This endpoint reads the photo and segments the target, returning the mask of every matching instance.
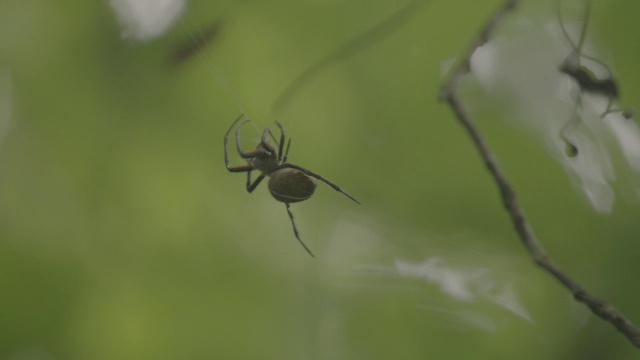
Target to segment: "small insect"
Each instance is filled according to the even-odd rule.
[[[280,130],[280,140],[277,141],[270,128],[266,126],[263,131],[260,142],[255,150],[245,152],[240,143],[240,129],[251,120],[246,120],[238,125],[235,132],[237,149],[239,155],[247,161],[247,165],[230,166],[229,161],[228,142],[230,132],[244,115],[240,115],[232,124],[224,136],[224,146],[225,164],[228,171],[233,172],[247,172],[246,190],[250,193],[257,187],[266,176],[270,177],[268,184],[271,195],[277,200],[284,203],[292,223],[294,234],[299,242],[313,258],[314,255],[301,239],[289,204],[309,199],[315,191],[316,185],[314,178],[320,180],[358,204],[361,203],[338,186],[322,176],[302,167],[287,162],[288,155],[291,143],[291,138],[288,139],[286,150],[284,150],[285,136],[285,130],[282,124],[275,121]],[[254,170],[262,172],[252,183],[251,174]],[[278,150],[266,141],[269,135],[278,147]]]
[[[573,78],[576,82],[581,90],[588,93],[595,93],[603,95],[609,98],[609,103],[603,116],[607,114],[611,108],[613,101],[619,97],[619,92],[617,83],[613,78],[612,72],[606,64],[600,60],[592,56],[584,54],[582,50],[585,43],[591,9],[591,0],[585,0],[585,12],[580,36],[576,45],[569,35],[565,27],[562,15],[561,2],[558,2],[557,16],[560,29],[563,35],[571,47],[572,51],[559,68],[561,72]],[[605,69],[607,73],[606,77],[602,79],[598,78],[590,68],[582,63],[580,59],[585,59]]]
[[[560,133],[560,138],[565,144],[565,154],[572,159],[579,154],[579,149],[570,139],[570,134],[583,122],[581,113],[583,93],[598,94],[609,98],[606,108],[600,115],[601,119],[610,113],[621,112],[625,118],[630,115],[628,111],[617,109],[613,107],[620,94],[617,83],[613,78],[612,72],[606,64],[597,58],[583,53],[583,47],[585,43],[588,28],[591,9],[591,0],[584,0],[584,12],[581,31],[577,43],[572,40],[564,24],[562,13],[562,1],[557,1],[557,15],[559,27],[564,37],[571,47],[571,52],[559,67],[561,72],[571,77],[576,83],[579,90],[576,95],[575,108],[571,117],[562,127]],[[590,67],[583,63],[584,58],[590,66],[597,65],[606,71],[607,75],[602,78],[597,77]]]

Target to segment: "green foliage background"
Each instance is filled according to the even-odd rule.
[[[461,54],[499,1],[430,1],[390,33],[328,65],[299,89],[278,114],[271,111],[274,101],[299,73],[401,9],[407,2],[367,1],[190,2],[182,19],[165,35],[148,43],[122,38],[120,26],[108,2],[80,1],[0,0],[0,68],[11,78],[11,118],[0,147],[0,359],[443,359],[572,359],[631,358],[638,353],[621,335],[577,304],[553,279],[535,267],[518,241],[493,185],[472,145],[446,106],[436,101],[445,62]],[[476,108],[480,126],[511,179],[535,230],[553,258],[587,288],[613,303],[634,321],[640,323],[638,207],[619,193],[612,214],[596,214],[535,134],[502,120],[509,105],[497,100]],[[244,191],[244,175],[228,173],[223,165],[222,136],[232,121],[242,112],[255,121],[243,134],[246,145],[256,141],[262,128],[280,119],[293,139],[290,161],[325,175],[363,202],[359,207],[321,183],[313,199],[293,206],[302,236],[318,257],[311,259],[295,241],[284,206],[271,198],[264,184],[251,195]],[[640,5],[635,1],[594,2],[593,33],[612,56],[625,107],[640,105],[639,36],[634,26]],[[445,265],[489,275],[497,283],[511,285],[530,317],[529,321],[479,298],[467,302],[453,299],[431,282],[398,275],[398,260],[420,263],[438,257]],[[180,63],[172,60],[180,45],[193,41],[212,23],[220,23],[220,31],[198,54]],[[529,2],[512,17],[553,18],[554,4]],[[479,90],[468,90],[471,101]]]

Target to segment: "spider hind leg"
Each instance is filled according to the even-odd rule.
[[[296,225],[294,220],[294,216],[290,208],[290,204],[289,203],[285,203],[287,211],[292,223],[294,234],[297,239],[299,242],[309,254],[313,257],[315,257],[313,253],[311,251],[301,239]]]
[[[321,181],[328,185],[336,191],[344,195],[350,199],[358,204],[362,204],[359,201],[339,187],[339,186],[330,181],[323,176],[300,166],[288,163],[285,163],[281,165],[284,168],[290,168],[298,170],[309,176]]]

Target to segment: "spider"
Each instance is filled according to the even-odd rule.
[[[251,120],[247,119],[238,125],[235,132],[237,149],[239,155],[247,161],[247,165],[230,166],[229,161],[228,142],[230,132],[244,115],[240,115],[231,125],[224,136],[224,146],[225,164],[228,171],[233,172],[247,172],[246,190],[251,194],[266,176],[270,177],[268,184],[269,191],[276,200],[284,203],[291,221],[296,238],[308,253],[314,258],[314,255],[301,239],[290,207],[291,203],[303,201],[309,199],[315,191],[316,185],[314,178],[323,182],[360,205],[360,202],[324,177],[298,165],[287,163],[288,155],[291,143],[291,137],[288,140],[286,149],[283,153],[285,140],[285,130],[282,123],[275,121],[280,130],[280,140],[277,141],[270,128],[266,126],[263,131],[260,142],[255,150],[246,152],[242,148],[240,142],[240,129]],[[262,172],[252,183],[251,174],[254,170]],[[279,150],[266,141],[269,136],[273,139]]]

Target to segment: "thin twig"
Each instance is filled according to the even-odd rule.
[[[376,42],[382,37],[389,34],[398,27],[406,23],[408,19],[416,13],[419,8],[427,3],[427,0],[412,0],[403,8],[382,22],[355,38],[341,46],[318,62],[307,68],[290,83],[275,101],[272,110],[273,114],[279,114],[284,108],[286,104],[290,102],[292,97],[299,92],[303,85],[309,82],[331,63],[355,53],[359,50]]]
[[[607,302],[598,299],[590,293],[552,262],[539,242],[527,220],[514,192],[505,175],[499,166],[494,155],[481,135],[471,116],[465,108],[457,93],[457,86],[462,77],[468,72],[471,57],[478,47],[487,42],[497,25],[501,23],[502,19],[519,4],[520,0],[507,0],[496,12],[479,32],[478,36],[456,67],[452,70],[449,80],[442,86],[440,99],[449,105],[458,120],[467,131],[499,189],[503,203],[523,244],[535,262],[545,270],[553,275],[573,296],[576,300],[588,306],[594,314],[613,325],[633,343],[636,347],[640,348],[640,329],[630,321],[620,312]]]

